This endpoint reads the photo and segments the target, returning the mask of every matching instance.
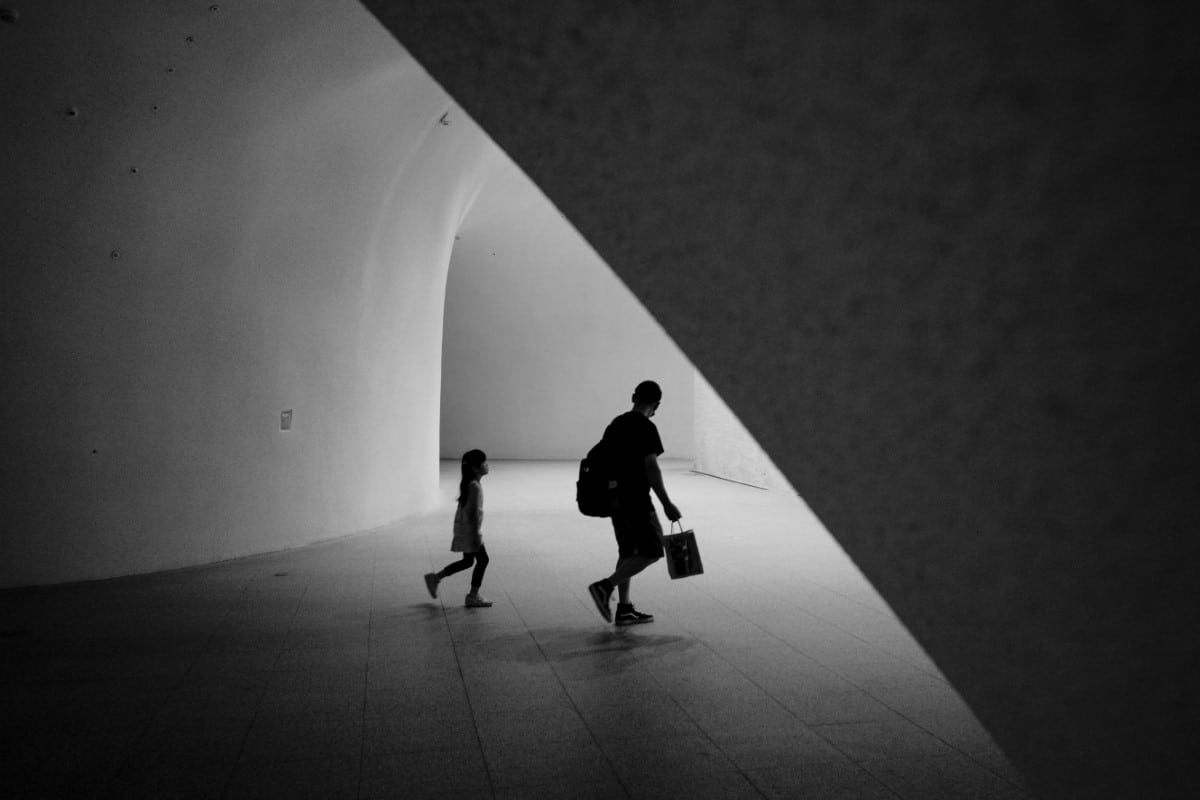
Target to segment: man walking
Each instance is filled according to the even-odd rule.
[[[653,615],[636,611],[630,599],[630,579],[663,556],[662,529],[650,497],[650,490],[657,496],[668,519],[673,522],[681,518],[680,510],[669,500],[657,458],[664,452],[657,428],[651,420],[661,403],[662,391],[655,381],[642,381],[632,395],[633,409],[613,419],[605,432],[603,438],[613,474],[617,482],[616,505],[611,517],[618,546],[619,555],[615,571],[609,577],[589,585],[588,591],[605,621],[614,622],[610,604],[614,587],[619,594],[615,622],[618,626],[653,622]]]

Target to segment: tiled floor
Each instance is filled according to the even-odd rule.
[[[574,464],[496,461],[487,479],[485,535],[492,561],[483,591],[496,602],[491,609],[464,609],[467,572],[447,579],[438,601],[430,601],[420,575],[447,562],[455,468],[442,468],[446,509],[390,528],[308,548],[196,569],[88,584],[0,593],[0,792],[4,797],[539,798],[1024,798],[1019,778],[950,686],[830,538],[796,499],[700,475],[668,462],[667,485],[700,539],[707,573],[671,582],[660,563],[635,580],[635,603],[657,616],[654,624],[618,630],[602,622],[584,588],[610,570],[616,550],[606,521],[583,518],[573,508]]]

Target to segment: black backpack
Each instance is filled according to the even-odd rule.
[[[610,517],[616,504],[616,494],[617,482],[614,477],[606,443],[603,439],[590,449],[587,455],[580,463],[576,497],[577,506],[584,515],[596,517]]]

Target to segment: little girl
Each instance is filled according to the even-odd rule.
[[[478,593],[489,559],[482,540],[483,498],[480,481],[489,471],[486,454],[475,448],[462,455],[461,478],[454,521],[451,551],[462,553],[462,559],[447,566],[437,573],[428,573],[424,577],[429,594],[436,599],[439,582],[450,575],[467,569],[474,565],[470,591],[465,597],[466,607],[490,607],[493,603]]]

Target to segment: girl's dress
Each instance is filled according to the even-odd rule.
[[[481,485],[478,481],[472,481],[467,485],[465,501],[457,508],[454,520],[451,552],[476,553],[483,549],[482,532],[483,510],[483,497]]]

